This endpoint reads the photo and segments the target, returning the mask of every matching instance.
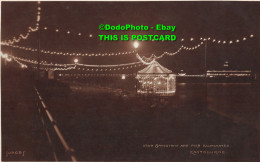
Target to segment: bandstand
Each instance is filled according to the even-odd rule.
[[[137,93],[141,95],[148,95],[167,96],[171,96],[175,94],[176,88],[176,75],[172,73],[172,71],[164,67],[157,62],[158,61],[153,60],[147,67],[137,72],[137,77],[138,81],[137,86]]]

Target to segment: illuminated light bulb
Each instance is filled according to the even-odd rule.
[[[193,41],[194,39],[195,38],[190,38],[190,41]]]
[[[133,48],[138,48],[139,47],[139,43],[138,42],[134,42],[133,46],[135,47]]]
[[[7,54],[2,54],[3,59],[4,58],[7,58]]]
[[[243,39],[244,40],[246,40],[245,36]]]
[[[232,44],[233,42],[234,41],[230,41],[229,44]]]
[[[40,16],[38,14],[37,18],[37,22],[41,21],[40,20]]]
[[[67,31],[67,34],[70,34],[70,31]]]
[[[210,38],[209,36],[208,40],[212,39]]]
[[[44,30],[47,30],[47,27],[44,27]]]
[[[220,41],[219,39],[218,43],[222,42]]]
[[[213,39],[213,43],[214,42],[217,40]]]
[[[89,37],[92,37],[92,34],[90,34]]]
[[[184,41],[184,39],[181,39],[181,41]]]
[[[78,59],[74,59],[74,63],[77,64],[79,60]]]
[[[223,44],[227,43],[225,42],[227,41],[223,41]]]
[[[253,35],[252,33],[250,36],[251,38],[255,36]]]
[[[56,28],[56,32],[59,32],[58,28],[57,30]]]
[[[41,7],[38,7],[38,10],[41,10]]]
[[[236,42],[239,42],[239,40],[236,40]]]
[[[200,40],[204,39],[202,38],[201,36]]]
[[[81,36],[81,33],[78,33],[79,36]]]

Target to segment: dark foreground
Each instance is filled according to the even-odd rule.
[[[259,160],[259,124],[260,84],[208,84],[207,95],[203,84],[178,84],[176,96],[168,98],[153,98],[135,97],[131,93],[123,93],[119,90],[87,86],[83,84],[70,83],[68,88],[63,88],[57,84],[44,82],[38,89],[41,93],[66,140],[75,151],[76,160],[157,160],[161,161],[168,160],[182,161],[201,160],[243,160],[248,161]],[[16,87],[16,91],[20,91],[19,86],[23,87],[24,91],[13,93],[13,101],[7,98],[2,99],[2,125],[3,150],[2,154],[4,160],[53,160],[50,149],[40,122],[40,117],[33,105],[27,105],[23,106],[18,104],[9,106],[16,102],[18,95],[32,93],[33,89],[28,86],[24,86],[21,81]],[[5,152],[12,149],[27,150],[27,156],[23,157],[18,156],[15,158],[5,157]],[[3,82],[2,91],[6,95],[10,95],[12,87],[10,82]],[[26,98],[31,101],[32,96],[23,95],[18,98]],[[5,90],[6,86],[10,90]]]

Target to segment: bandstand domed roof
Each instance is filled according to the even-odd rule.
[[[172,71],[164,67],[157,62],[158,61],[153,60],[147,67],[139,71],[138,70],[138,74],[168,74],[172,73]]]

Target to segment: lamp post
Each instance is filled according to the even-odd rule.
[[[40,29],[38,29],[38,49],[37,62],[37,71],[38,81],[40,78]]]
[[[208,39],[206,39],[205,44],[205,55],[204,62],[204,66],[205,70],[204,68],[205,72],[204,70],[205,74],[205,109],[207,109],[207,43]]]
[[[206,84],[207,72],[207,39],[205,42],[205,52],[204,65],[205,78],[205,82]]]
[[[75,70],[76,68],[77,63],[78,65],[79,60],[76,58],[73,60],[75,65]],[[77,76],[76,77],[77,79]],[[74,80],[74,79],[73,78],[73,80]]]
[[[139,46],[139,44],[136,40],[133,44],[133,45],[135,49],[136,54],[138,54],[137,50]],[[137,90],[138,86],[137,88],[138,84],[137,77],[136,79],[136,93],[137,95]],[[137,68],[136,70],[136,78],[137,76]]]
[[[40,52],[41,54],[40,49],[40,42],[41,36],[40,21],[39,17],[40,19],[39,10],[41,9],[40,7],[40,3],[39,1],[37,5],[38,11],[37,15],[38,14],[37,18],[38,30],[37,35],[38,33],[37,45],[38,43],[37,52],[38,50],[37,61],[37,79],[40,80]]]

